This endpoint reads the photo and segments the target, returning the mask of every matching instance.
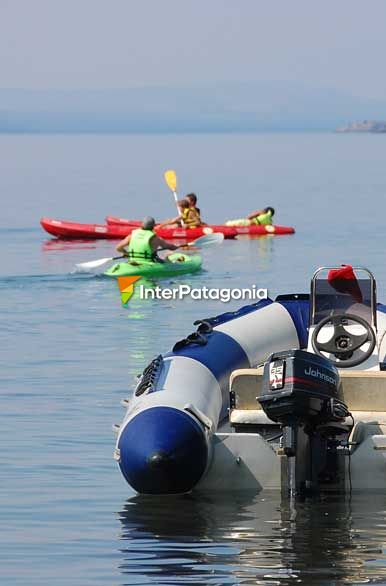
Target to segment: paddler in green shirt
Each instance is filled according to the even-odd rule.
[[[143,221],[141,228],[135,229],[116,246],[116,251],[126,256],[131,260],[139,260],[153,262],[164,262],[157,255],[157,251],[162,249],[177,250],[179,247],[160,238],[154,231],[155,223],[154,218],[147,216]]]
[[[240,226],[263,225],[272,225],[272,219],[275,213],[274,207],[267,207],[263,209],[255,211],[249,214],[247,218],[243,218],[232,220],[227,221],[226,224],[228,226]]]

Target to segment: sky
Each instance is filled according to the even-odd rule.
[[[0,0],[0,88],[52,89],[129,88],[135,86],[194,86],[227,82],[282,81],[346,92],[356,96],[381,100],[386,98],[386,77],[384,73],[386,5],[385,0],[322,0],[187,0]]]

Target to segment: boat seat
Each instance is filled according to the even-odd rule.
[[[256,399],[258,392],[261,387],[263,378],[263,367],[258,368],[246,369],[238,369],[232,372],[230,378],[230,389],[233,407],[231,407],[229,416],[230,422],[233,426],[244,425],[278,426],[277,424],[267,417],[260,404]]]
[[[348,370],[344,371],[340,370],[341,384],[342,384],[343,400],[351,411],[370,412],[386,412],[386,371],[370,371]]]
[[[386,371],[376,371],[340,370],[343,399],[356,420],[373,420],[377,413],[382,413],[386,414]],[[262,385],[263,377],[263,367],[251,369],[240,369],[233,371],[230,377],[231,406],[230,413],[230,424],[238,424],[275,425],[275,423],[268,418],[262,409],[256,398]]]
[[[257,402],[256,398],[262,386],[263,376],[263,367],[255,368],[238,369],[232,372],[230,376],[230,389],[233,405],[235,409],[248,410],[261,410],[260,404]]]
[[[230,412],[230,422],[232,426],[246,425],[265,426],[278,426],[278,424],[270,419],[268,417],[263,410],[258,408],[256,409],[241,410],[239,409],[232,409]]]

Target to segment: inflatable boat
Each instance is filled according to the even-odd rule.
[[[235,230],[236,234],[241,235],[253,236],[256,235],[265,235],[269,234],[280,235],[293,234],[295,231],[293,227],[274,225],[253,225],[251,226],[232,226],[231,228]],[[109,226],[140,226],[141,222],[137,220],[133,220],[110,216],[106,216],[106,221]],[[215,232],[227,233],[230,227],[225,225],[205,225],[203,229],[210,229]]]
[[[376,283],[368,269],[345,267],[318,269],[312,278],[310,294],[282,294],[274,300],[266,299],[232,312],[196,321],[197,330],[176,343],[171,351],[154,358],[140,376],[131,397],[123,402],[127,410],[121,425],[114,426],[118,434],[114,456],[127,482],[139,493],[170,494],[201,490],[227,491],[276,489],[292,495],[308,491],[386,489],[386,306],[376,302]]]
[[[52,219],[44,217],[40,221],[42,228],[50,234],[56,237],[66,239],[122,239],[132,232],[139,224],[129,225],[125,224],[121,225],[107,224],[85,224],[67,221]],[[216,232],[220,232],[224,234],[224,238],[231,239],[236,237],[237,233],[234,228],[224,226],[224,229],[218,230],[208,226],[193,228],[155,228],[156,233],[161,237],[168,240],[172,239],[193,240],[202,236]]]

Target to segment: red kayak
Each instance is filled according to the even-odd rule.
[[[265,235],[269,234],[282,235],[291,234],[295,233],[295,228],[287,226],[271,225],[253,225],[251,226],[234,226],[235,230],[238,235],[247,235],[251,236],[256,235]]]
[[[168,230],[178,230],[179,234],[184,229],[189,239],[193,230],[202,230],[202,235],[213,233],[223,233],[225,238],[234,238],[238,232],[235,228],[222,225],[204,225],[199,227],[193,228],[158,228],[158,230],[156,226],[156,232],[161,235],[161,231]],[[107,216],[106,221],[109,226],[126,226],[137,227],[141,226],[142,222],[137,220],[133,220],[120,218],[111,216]],[[177,236],[181,238],[186,236]]]
[[[225,238],[233,237],[227,235],[227,231],[231,230],[235,230],[236,234],[243,235],[259,235],[274,234],[278,235],[291,234],[295,232],[294,228],[292,227],[273,225],[263,225],[239,226],[229,227],[225,225],[210,225],[202,227],[205,229],[210,229],[214,232],[219,232],[223,233]],[[111,216],[106,217],[106,221],[109,226],[126,226],[137,227],[141,225],[141,221],[119,218]],[[189,229],[189,231],[193,229]]]
[[[121,239],[131,233],[141,222],[135,225],[131,224],[122,224],[118,225],[110,224],[85,224],[46,218],[42,218],[40,222],[44,230],[55,237],[69,239]],[[155,229],[156,233],[161,237],[167,239],[184,239],[193,240],[202,236],[215,232],[212,227],[206,226],[192,228],[163,228]],[[235,228],[225,227],[224,238],[235,238],[237,234]]]

